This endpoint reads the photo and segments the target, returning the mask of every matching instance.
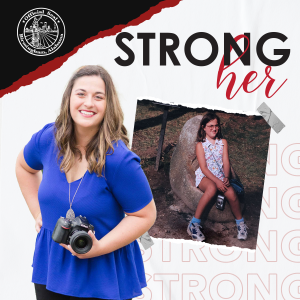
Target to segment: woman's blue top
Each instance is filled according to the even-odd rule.
[[[140,249],[137,240],[115,251],[101,256],[87,259],[79,259],[57,243],[52,240],[52,233],[57,221],[61,216],[65,217],[69,207],[69,184],[64,173],[60,172],[59,165],[62,158],[57,162],[57,150],[54,134],[55,123],[49,123],[41,130],[33,135],[31,139],[24,149],[24,157],[27,164],[32,168],[38,170],[43,169],[43,176],[38,193],[38,198],[42,216],[43,224],[41,229],[37,236],[33,262],[33,269],[32,282],[45,285],[48,290],[58,293],[77,297],[111,299],[125,299],[132,298],[142,295],[141,289],[146,286],[144,267]],[[95,228],[95,236],[99,240],[117,226],[125,216],[124,212],[133,213],[145,207],[153,198],[147,179],[140,165],[140,158],[126,147],[120,139],[118,143],[114,143],[114,152],[110,151],[106,156],[105,170],[104,177],[97,177],[96,173],[91,174],[87,171],[75,196],[72,206],[76,216],[83,215]],[[71,182],[71,199],[72,199],[81,179]]]

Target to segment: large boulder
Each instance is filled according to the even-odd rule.
[[[202,116],[198,115],[187,121],[183,127],[178,141],[170,162],[170,175],[169,173],[171,187],[176,196],[183,201],[186,206],[194,212],[195,212],[198,204],[203,194],[203,192],[195,186],[195,171],[199,166],[195,151],[197,142],[196,140],[197,134]],[[226,222],[234,221],[234,217],[229,206],[228,201],[225,205],[225,209],[222,211],[216,209],[214,200],[209,203],[201,218],[209,218],[211,221]],[[232,167],[231,166],[232,178],[238,178]]]

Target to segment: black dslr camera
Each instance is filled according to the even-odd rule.
[[[87,253],[91,249],[93,244],[92,239],[87,233],[90,229],[94,234],[94,226],[89,223],[86,218],[81,216],[81,215],[72,220],[62,217],[59,218],[52,234],[52,238],[55,242],[60,243],[66,244],[66,245],[70,244],[72,248],[76,253],[81,254]]]

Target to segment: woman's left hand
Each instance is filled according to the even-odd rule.
[[[224,182],[225,186],[229,187],[230,185],[230,183],[228,177],[225,177],[223,180],[223,184]]]
[[[97,240],[95,236],[91,230],[88,233],[92,239],[93,244],[92,247],[89,252],[88,252],[84,254],[79,254],[74,251],[73,250],[70,245],[63,244],[61,243],[60,245],[71,252],[72,255],[77,257],[80,259],[84,259],[96,257],[101,255],[99,240]]]

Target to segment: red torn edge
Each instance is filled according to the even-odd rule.
[[[99,32],[96,36],[89,38],[82,43],[76,47],[70,52],[64,56],[58,57],[40,66],[35,70],[25,75],[24,75],[10,86],[0,91],[0,98],[9,93],[17,91],[20,87],[24,86],[29,85],[35,80],[48,76],[52,72],[60,68],[67,59],[76,53],[79,49],[97,39],[117,34],[123,29],[130,26],[136,26],[151,18],[155,14],[159,13],[162,9],[167,8],[173,7],[179,4],[180,0],[166,0],[161,2],[155,6],[151,7],[148,11],[144,13],[137,18],[133,20],[126,24],[116,25],[112,28],[104,31]]]

